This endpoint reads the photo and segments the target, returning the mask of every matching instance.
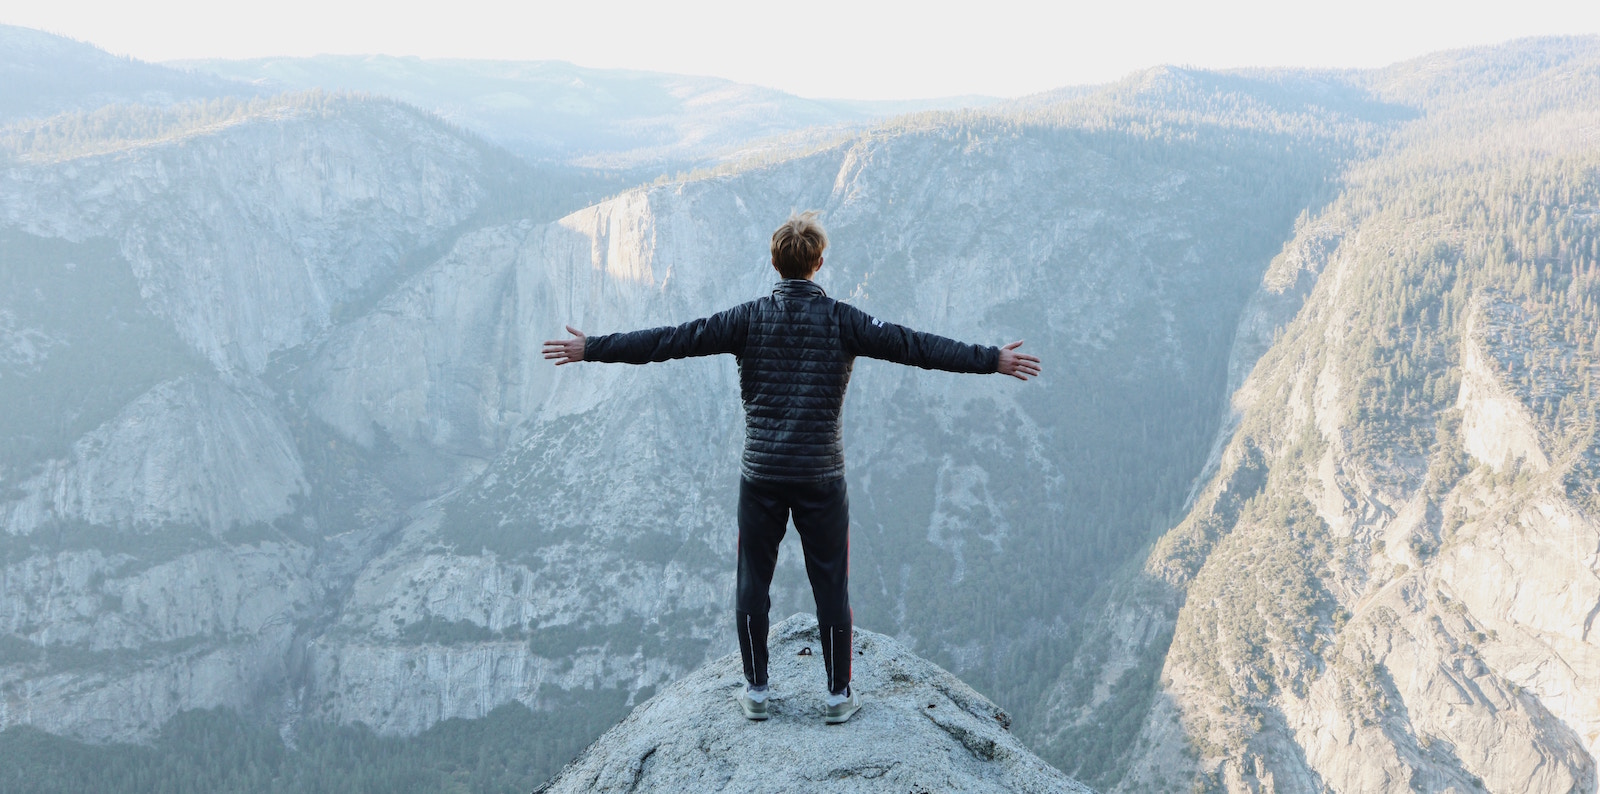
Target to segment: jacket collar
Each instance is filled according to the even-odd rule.
[[[826,296],[825,291],[813,281],[806,279],[784,279],[775,286],[772,294],[776,297],[802,299],[807,299]]]

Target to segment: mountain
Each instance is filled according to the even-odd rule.
[[[176,102],[257,95],[257,90],[240,82],[113,55],[90,44],[23,27],[0,25],[0,124],[27,118],[40,118],[64,112],[90,110],[112,103],[139,103],[149,105],[168,105]]]
[[[659,173],[693,166],[757,140],[822,128],[857,126],[903,113],[977,106],[993,101],[986,97],[959,97],[920,101],[860,101],[807,99],[767,88],[715,78],[613,69],[586,68],[559,61],[501,61],[380,56],[319,55],[315,57],[182,61],[173,65],[254,85],[266,90],[354,91],[398,98],[474,130],[532,162]]]
[[[1418,107],[1420,116],[1397,130],[1382,153],[1351,166],[1337,198],[1300,221],[1295,236],[1269,268],[1236,337],[1228,419],[1188,515],[1116,586],[1074,662],[1052,689],[1042,754],[1081,758],[1089,747],[1111,747],[1117,762],[1063,767],[1114,790],[1410,791],[1414,790],[1573,791],[1594,788],[1596,740],[1589,634],[1596,598],[1597,478],[1595,315],[1597,156],[1581,125],[1600,108],[1600,41],[1576,38],[1449,53],[1359,76],[1371,94]],[[1120,730],[1108,743],[1103,727],[1113,720]]]
[[[549,794],[561,792],[797,791],[812,788],[846,792],[909,791],[1022,792],[1088,794],[1089,790],[1038,759],[1007,731],[1011,717],[955,677],[914,654],[893,639],[859,628],[855,630],[854,686],[863,694],[864,706],[849,722],[834,727],[822,724],[821,669],[816,618],[798,614],[772,627],[768,643],[772,656],[771,719],[759,724],[746,721],[733,700],[745,685],[738,655],[732,653],[682,678],[635,710],[540,790]]]
[[[994,98],[970,96],[925,100],[816,100],[716,78],[613,69],[590,69],[559,61],[500,61],[379,56],[347,56],[179,61],[157,64],[111,54],[93,45],[38,30],[0,24],[0,124],[130,104],[162,107],[201,100],[246,100],[284,93],[354,93],[396,99],[422,108],[511,150],[546,174],[569,183],[583,181],[600,185],[602,194],[631,186],[634,182],[738,157],[746,149],[775,150],[810,141],[832,141],[882,119],[903,114],[986,105]]]
[[[0,214],[5,220],[0,318],[0,392],[5,404],[1,469],[7,693],[0,719],[101,740],[149,734],[180,709],[251,705],[284,678],[289,651],[340,575],[323,542],[356,528],[332,525],[323,536],[304,505],[317,494],[313,462],[261,376],[274,356],[322,334],[346,312],[355,312],[471,226],[508,209],[521,216],[541,201],[516,158],[393,102],[297,95],[166,111],[144,108],[53,118],[13,151],[0,180]]]
[[[846,411],[855,615],[1014,713],[1016,737],[1068,774],[1109,790],[1488,788],[1526,790],[1593,786],[1587,646],[1593,516],[1594,183],[1595,39],[1554,39],[1435,56],[1380,71],[1218,73],[1162,66],[1101,88],[782,140],[683,176],[615,192],[564,167],[537,167],[467,130],[395,100],[314,92],[167,105],[117,105],[15,124],[0,133],[0,676],[0,744],[28,780],[212,780],[219,786],[393,790],[529,787],[631,710],[730,651],[733,508],[741,430],[735,363],[725,357],[654,365],[548,367],[536,349],[568,322],[592,334],[686,321],[768,292],[767,236],[793,209],[820,208],[833,239],[820,285],[876,316],[974,342],[1024,340],[1045,359],[1045,376],[1029,384],[859,362]],[[774,585],[779,614],[810,609],[797,548],[789,546]]]
[[[1286,134],[1215,128],[1199,122],[1168,138],[1075,129],[1064,122],[959,116],[892,128],[783,162],[630,192],[550,224],[489,228],[471,237],[377,308],[316,344],[286,387],[315,421],[409,477],[446,469],[462,476],[427,488],[442,497],[416,507],[396,543],[360,572],[334,632],[316,644],[309,663],[322,714],[409,734],[440,718],[480,714],[485,703],[537,699],[550,690],[649,692],[728,650],[726,598],[731,586],[733,508],[741,428],[732,360],[686,361],[650,367],[547,367],[533,352],[566,321],[593,333],[686,320],[766,293],[773,280],[764,253],[771,226],[795,207],[821,207],[835,241],[821,285],[876,315],[990,343],[1025,337],[1054,363],[1033,386],[859,363],[846,416],[854,522],[854,612],[864,624],[885,626],[983,690],[1026,708],[1103,569],[1131,558],[1180,507],[1214,432],[1232,325],[1276,245],[1334,163],[1312,132],[1285,152]],[[776,609],[806,609],[809,598],[794,551],[779,568]],[[495,671],[465,687],[453,682],[465,669]],[[373,676],[374,668],[415,674]]]
[[[521,703],[558,740],[582,744],[634,702],[725,652],[739,420],[731,360],[692,361],[651,368],[547,367],[533,351],[566,321],[595,332],[687,319],[763,294],[773,282],[763,256],[769,230],[795,207],[823,208],[836,242],[821,283],[871,312],[942,333],[995,343],[1026,336],[1054,368],[1034,385],[860,364],[847,419],[856,522],[856,614],[1022,709],[1022,734],[1100,574],[1136,554],[1179,508],[1213,434],[1234,319],[1294,219],[1353,148],[1332,132],[1375,123],[1344,114],[1261,115],[1253,124],[1223,123],[1216,109],[1253,100],[1203,74],[1159,72],[1115,95],[1030,115],[919,116],[820,148],[769,152],[687,181],[638,188],[555,221],[539,217],[541,174],[452,126],[395,102],[314,94],[161,110],[122,108],[53,119],[11,134],[0,199],[10,236],[7,403],[30,407],[8,429],[6,487],[5,722],[85,740],[166,742],[168,724],[219,705],[275,722],[290,739],[350,723],[420,741],[440,725]],[[805,608],[798,558],[787,551],[777,584],[779,609]],[[1159,88],[1192,103],[1171,109],[1144,93]]]

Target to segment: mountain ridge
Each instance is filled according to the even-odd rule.
[[[774,89],[718,78],[623,69],[588,68],[561,61],[502,61],[362,55],[323,55],[311,57],[176,61],[176,65],[258,86],[292,90],[351,90],[394,96],[471,127],[535,163],[550,162],[605,169],[681,168],[705,162],[759,140],[819,127],[860,127],[893,115],[928,109],[984,105],[993,100],[983,97],[871,102],[804,98]]]
[[[137,103],[164,105],[187,100],[256,95],[254,90],[242,84],[111,54],[89,43],[34,29],[0,24],[0,111],[0,123],[97,108],[112,103]]]
[[[1116,648],[1107,664],[1085,653],[1055,690],[1058,737],[1128,702],[1081,690],[1086,666],[1103,687],[1132,677],[1148,682],[1125,773],[1088,776],[1115,790],[1144,791],[1187,779],[1211,790],[1388,790],[1427,789],[1564,790],[1594,785],[1591,718],[1567,699],[1585,683],[1529,678],[1534,659],[1582,668],[1587,652],[1560,637],[1581,634],[1588,608],[1552,608],[1584,591],[1593,574],[1551,545],[1554,536],[1591,533],[1592,397],[1584,397],[1588,273],[1592,235],[1579,214],[1593,188],[1594,161],[1567,131],[1571,107],[1594,107],[1593,89],[1534,72],[1492,92],[1501,104],[1483,105],[1466,90],[1444,93],[1383,154],[1353,168],[1342,194],[1319,214],[1308,214],[1262,283],[1258,317],[1241,324],[1230,418],[1190,513],[1121,584],[1091,641]],[[1547,567],[1550,613],[1532,628],[1494,583],[1533,586],[1511,570]],[[1544,68],[1561,73],[1593,71],[1600,51],[1586,39]],[[1566,350],[1527,381],[1528,354]],[[1470,64],[1505,56],[1475,51],[1452,58]],[[1437,85],[1472,84],[1446,72],[1428,77]],[[1496,126],[1490,107],[1527,122]],[[1515,483],[1497,472],[1521,469]]]

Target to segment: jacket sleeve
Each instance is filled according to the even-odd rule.
[[[588,337],[585,343],[584,361],[641,364],[689,357],[727,353],[742,354],[748,326],[748,304],[743,304],[708,317],[695,320],[680,325]]]
[[[999,360],[998,347],[968,344],[933,334],[913,330],[896,324],[873,318],[848,304],[839,304],[843,312],[840,329],[851,354],[931,369],[965,373],[989,374],[997,371]]]

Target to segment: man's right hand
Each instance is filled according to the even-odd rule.
[[[543,343],[543,357],[547,360],[554,360],[557,366],[568,363],[583,361],[586,342],[586,336],[580,331],[569,325],[565,328],[575,338],[560,340],[548,340]]]
[[[997,371],[1001,374],[1005,374],[1025,381],[1032,377],[1039,375],[1041,371],[1039,358],[1029,354],[1015,352],[1017,348],[1022,345],[1024,341],[1020,340],[1009,344],[1000,349],[999,362]]]

